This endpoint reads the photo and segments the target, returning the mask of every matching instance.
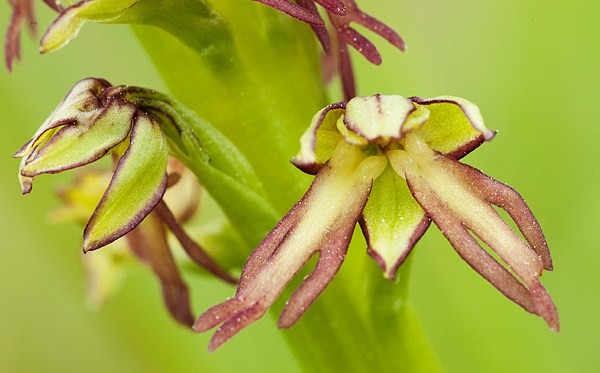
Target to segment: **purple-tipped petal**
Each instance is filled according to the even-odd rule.
[[[485,198],[485,194],[493,191],[482,192],[477,189],[489,187],[481,179],[487,177],[478,171],[455,160],[438,154],[431,149],[416,135],[410,133],[403,142],[403,150],[393,150],[388,153],[391,165],[399,173],[404,175],[415,198],[444,234],[462,257],[475,269],[510,299],[521,305],[528,311],[542,316],[552,328],[558,327],[558,315],[551,299],[545,290],[540,290],[539,276],[543,269],[542,261],[535,251],[512,230]],[[480,246],[471,233],[481,239],[491,249],[497,253],[512,273],[494,259]]]
[[[350,45],[363,55],[367,60],[373,64],[378,65],[382,64],[382,59],[380,54],[374,44],[361,34],[354,29],[348,26],[344,26],[346,27],[339,28],[338,31],[339,38],[345,42],[345,43]]]
[[[517,226],[531,247],[541,257],[545,270],[549,271],[553,270],[553,265],[551,255],[544,235],[539,223],[520,194],[511,187],[486,175],[474,168],[469,166],[462,168],[454,168],[453,171],[457,171],[459,176],[468,177],[478,193],[489,202],[505,210],[515,222]]]
[[[220,327],[217,330],[211,339],[208,349],[210,352],[214,351],[243,329],[261,318],[266,312],[268,308],[268,305],[264,305],[260,303],[256,303],[251,306],[233,315]]]
[[[192,238],[188,236],[181,225],[177,221],[174,215],[163,201],[160,201],[156,207],[155,210],[162,220],[169,228],[181,245],[184,250],[193,261],[213,274],[217,277],[229,283],[237,283],[237,279],[233,277],[228,273],[195,242]]]
[[[229,300],[212,308],[200,317],[195,326],[196,330],[203,331],[223,323],[211,341],[209,349],[214,350],[234,335],[261,317],[272,304],[291,280],[317,251],[321,251],[321,258],[312,275],[308,277],[292,298],[282,318],[282,325],[288,326],[294,323],[321,292],[336,273],[343,259],[354,228],[367,200],[372,181],[385,168],[386,162],[382,157],[368,157],[359,149],[341,141],[329,163],[320,171],[308,191],[267,238],[261,243],[244,268],[234,300]]]
[[[192,326],[194,319],[191,309],[188,289],[180,275],[177,266],[168,246],[166,231],[157,214],[151,213],[134,229],[126,236],[133,252],[140,258],[148,262],[149,265],[160,281],[164,302],[173,318],[180,323],[187,326]]]
[[[429,105],[443,103],[447,103],[455,105],[460,108],[473,128],[484,136],[485,141],[489,141],[495,136],[496,132],[488,129],[485,125],[483,118],[479,109],[477,106],[469,101],[459,97],[453,96],[440,96],[432,98],[422,98],[414,96],[409,98],[409,99],[418,104],[423,105]]]
[[[231,317],[231,316],[247,307],[245,303],[235,298],[231,298],[224,302],[212,307],[199,316],[193,325],[193,329],[198,332],[202,332],[207,331],[215,327]]]
[[[550,296],[546,290],[541,284],[538,279],[531,287],[530,290],[537,306],[538,310],[537,314],[541,316],[546,322],[552,331],[556,332],[560,331],[559,318],[558,312],[555,305]]]
[[[66,125],[59,129],[49,138],[47,142],[36,145],[34,150],[26,159],[20,170],[21,175],[31,177],[44,173],[55,173],[82,166],[100,159],[128,136],[131,128],[131,121],[136,108],[129,104],[110,102],[104,110],[98,113],[97,117],[88,123]]]
[[[283,328],[288,328],[295,324],[298,320],[308,309],[330,282],[337,273],[343,262],[353,233],[354,228],[354,224],[347,224],[337,229],[332,229],[327,236],[320,249],[320,255],[317,264],[312,273],[308,276],[294,293],[283,310],[278,322],[278,327]]]
[[[444,204],[427,186],[426,182],[418,177],[408,179],[408,184],[414,196],[458,253],[470,266],[508,298],[521,306],[530,313],[538,314],[536,304],[529,290],[522,284],[507,270],[482,248],[476,240],[470,235],[461,222]]]
[[[346,14],[347,10],[345,5],[343,1],[341,0],[313,0],[328,11],[334,14],[342,16]]]
[[[333,150],[337,143],[342,137],[336,127],[336,123],[338,119],[343,113],[341,109],[346,108],[346,102],[339,102],[327,106],[315,114],[309,127],[302,136],[300,140],[301,144],[301,148],[299,152],[290,162],[303,172],[313,175],[317,174],[323,167],[329,159]]]
[[[360,11],[355,13],[352,19],[355,22],[374,32],[379,35],[385,39],[391,44],[400,50],[403,51],[407,48],[404,41],[398,33],[397,33],[391,28],[382,22],[371,16]]]

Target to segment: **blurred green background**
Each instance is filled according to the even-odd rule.
[[[498,136],[465,160],[522,192],[544,228],[555,262],[555,271],[544,274],[543,281],[559,307],[562,331],[554,335],[541,320],[513,305],[462,262],[434,226],[418,244],[412,256],[411,298],[446,371],[600,372],[600,300],[596,297],[600,287],[598,233],[600,202],[600,152],[597,144],[600,136],[600,47],[599,2],[588,0],[554,3],[545,2],[452,0],[431,2],[382,0],[358,2],[367,11],[392,25],[407,41],[409,49],[402,55],[374,37],[385,59],[379,68],[355,58],[360,94],[389,93],[429,97],[448,93],[468,98],[479,105],[489,128],[500,130]],[[16,176],[19,163],[10,156],[30,137],[77,79],[96,75],[118,84],[142,85],[162,90],[164,86],[127,27],[88,25],[69,47],[47,56],[38,56],[36,43],[23,35],[23,62],[15,66],[13,74],[0,73],[0,102],[3,133],[0,137],[0,301],[0,371],[178,372],[299,371],[279,332],[267,318],[240,334],[216,353],[205,353],[209,334],[197,335],[172,323],[160,302],[158,285],[150,272],[141,267],[130,274],[121,293],[101,311],[89,311],[84,302],[84,274],[80,262],[81,228],[70,225],[51,225],[46,218],[49,210],[58,204],[52,192],[71,175],[37,178],[32,195],[21,197]],[[232,294],[234,290],[202,279],[189,278],[197,313]],[[49,24],[53,15],[38,3],[40,32]],[[0,7],[0,19],[7,25],[10,9],[4,1]]]

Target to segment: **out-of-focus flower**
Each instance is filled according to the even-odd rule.
[[[113,87],[105,80],[89,78],[78,82],[29,142],[24,145],[14,156],[22,158],[19,174],[23,194],[31,192],[33,178],[44,173],[55,173],[89,164],[111,153],[116,164],[114,173],[85,227],[83,248],[85,252],[96,250],[126,235],[129,244],[136,256],[149,264],[160,279],[166,303],[174,317],[182,323],[190,324],[192,320],[186,286],[180,276],[169,248],[166,233],[166,227],[175,235],[190,258],[195,262],[223,280],[230,282],[236,281],[199,247],[185,232],[172,212],[162,200],[167,186],[176,182],[181,175],[181,170],[173,172],[167,177],[168,153],[167,141],[160,124],[165,115],[172,114],[176,111],[163,102],[164,109],[174,111],[166,114],[155,107],[150,115],[151,107],[140,108],[130,101],[141,94],[145,99],[154,92],[142,88],[121,86]],[[81,217],[83,211],[95,205],[94,199],[89,192],[78,193],[76,188],[65,193],[64,197],[72,206],[64,214]]]
[[[9,3],[12,9],[12,13],[5,39],[5,63],[8,70],[12,72],[12,67],[15,60],[19,60],[21,58],[20,47],[20,42],[21,30],[25,22],[33,36],[37,33],[37,23],[34,9],[33,0],[9,0]],[[52,0],[43,0],[47,5],[56,11],[61,11],[61,5]]]
[[[179,225],[184,223],[194,215],[199,203],[200,186],[191,172],[175,159],[170,158],[168,167],[169,183],[164,198],[175,219],[170,218],[165,205],[159,212],[153,211],[135,228],[123,237],[109,244],[103,249],[101,254],[83,255],[82,259],[87,275],[87,294],[88,304],[93,308],[99,308],[117,292],[127,273],[127,268],[138,260],[152,269],[160,282],[165,303],[173,318],[184,325],[190,325],[193,321],[187,286],[180,275],[168,241],[166,224],[163,218],[165,212],[170,225],[176,225],[179,237],[184,237],[185,250],[196,254],[190,254],[191,259],[202,257],[197,246],[189,246],[191,241]],[[72,220],[84,224],[100,199],[111,178],[111,172],[97,169],[79,171],[74,182],[60,189],[59,196],[63,204],[52,212],[51,217],[54,221]],[[235,280],[229,277],[231,283]]]
[[[356,30],[349,25],[352,23],[356,23],[379,35],[401,51],[405,50],[406,46],[402,38],[390,27],[359,9],[355,0],[296,0],[296,4],[289,0],[253,0],[274,8],[310,25],[327,54],[331,56],[332,44],[337,46],[337,56],[332,59],[337,59],[337,69],[341,75],[344,94],[347,99],[355,96],[356,92],[350,57],[348,51],[348,45],[352,46],[370,62],[376,65],[381,64],[382,60],[381,56],[374,44]],[[328,30],[317,8],[315,2],[325,9],[335,35],[335,39],[332,43]]]
[[[198,318],[194,326],[196,331],[206,331],[222,323],[211,341],[209,349],[213,350],[263,315],[312,255],[319,253],[317,265],[287,303],[279,319],[279,327],[289,327],[297,321],[332,279],[343,262],[355,226],[358,221],[368,242],[368,252],[382,268],[386,277],[391,278],[433,220],[463,259],[505,295],[531,313],[541,316],[553,330],[558,330],[558,314],[550,296],[538,280],[543,270],[553,270],[550,254],[539,224],[519,194],[511,188],[456,160],[496,134],[486,128],[478,108],[464,99],[446,96],[429,99],[376,95],[371,97],[358,97],[346,102],[330,105],[316,114],[310,127],[301,139],[301,151],[292,161],[300,170],[317,175],[309,190],[255,250],[245,265],[235,297],[211,308]],[[523,234],[524,240],[507,225],[491,205],[505,209]],[[475,235],[499,255],[505,266],[494,259],[477,241]]]

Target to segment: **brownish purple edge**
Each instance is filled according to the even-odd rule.
[[[323,109],[319,118],[317,124],[314,129],[313,138],[312,148],[316,150],[316,134],[322,123],[327,114],[331,111],[337,109],[343,109],[346,107],[347,101],[344,101],[332,104],[327,106]],[[292,158],[291,163],[295,166],[301,171],[310,175],[315,175],[323,168],[325,164],[311,163],[303,163],[295,161],[296,160]]]
[[[260,271],[265,264],[274,256],[289,237],[294,234],[294,230],[308,206],[306,202],[319,178],[317,176],[304,196],[291,209],[253,252],[245,264],[235,297],[217,305],[204,312],[195,322],[193,329],[199,332],[207,331],[222,323],[213,336],[209,345],[209,351],[213,351],[246,327],[262,317],[270,306],[258,300],[251,304],[245,302],[239,299],[239,294]],[[316,252],[320,252],[319,260],[312,272],[295,291],[281,314],[278,324],[280,328],[287,328],[293,325],[305,312],[334,277],[343,262],[351,239],[355,224],[365,205],[370,192],[370,188],[364,191],[363,202],[356,214],[337,221],[337,226],[330,230],[313,252],[298,268],[289,278],[293,278],[304,265]],[[341,224],[351,220],[354,224]]]
[[[102,247],[112,242],[128,233],[138,225],[156,206],[161,200],[165,192],[168,178],[165,172],[160,185],[154,195],[142,209],[132,216],[128,224],[117,230],[103,239],[90,244],[84,252],[92,251]],[[126,162],[130,155],[130,150],[129,148],[119,160],[114,175],[110,182],[108,187],[85,227],[84,232],[84,242],[88,236],[89,229],[94,223],[98,216],[100,208],[104,205],[107,197],[119,176],[123,172],[122,165]],[[137,126],[138,125],[134,124],[131,133],[131,142],[135,141]]]

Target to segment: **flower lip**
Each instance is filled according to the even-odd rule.
[[[416,109],[412,101],[401,96],[397,95],[387,95],[377,94],[373,96],[361,97],[354,98],[347,102],[344,118],[344,123],[346,127],[370,142],[375,142],[378,140],[390,141],[388,140],[399,140],[403,135],[403,128],[409,117]]]

